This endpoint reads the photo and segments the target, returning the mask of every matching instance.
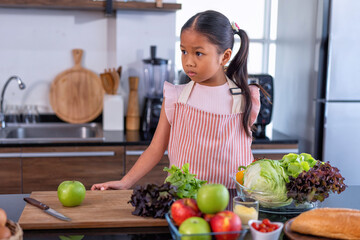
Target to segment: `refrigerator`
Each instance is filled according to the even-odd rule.
[[[346,185],[360,185],[360,0],[325,0],[321,2],[322,6],[322,22],[320,34],[319,71],[317,86],[317,90],[315,102],[316,106],[315,125],[315,157],[324,161],[329,161],[331,165],[339,168],[341,173],[345,179]]]

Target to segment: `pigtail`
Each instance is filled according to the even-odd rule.
[[[227,76],[231,79],[235,81],[235,83],[242,91],[244,97],[245,103],[244,114],[242,120],[243,126],[248,136],[251,136],[250,125],[250,118],[252,107],[251,95],[249,86],[248,85],[248,77],[247,64],[249,48],[249,39],[245,31],[239,29],[234,33],[239,35],[241,41],[239,50],[230,63],[226,71]]]

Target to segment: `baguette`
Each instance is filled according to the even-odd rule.
[[[311,235],[330,238],[341,239],[360,239],[360,210],[351,209],[343,208],[318,208],[320,209],[315,209],[304,212],[295,218],[290,227],[291,231],[298,232],[298,233]]]

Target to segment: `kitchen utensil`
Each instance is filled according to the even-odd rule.
[[[71,218],[73,221],[60,221],[52,217],[27,204],[24,209],[18,221],[20,225],[24,230],[33,229],[64,229],[87,228],[111,228],[134,227],[157,227],[161,226],[166,227],[168,223],[163,219],[158,219],[142,217],[133,215],[132,212],[136,209],[128,203],[133,192],[133,190],[113,190],[111,191],[87,191],[86,196],[82,204],[76,207],[63,207],[59,201],[57,195],[57,191],[42,191],[32,192],[30,197],[46,203],[58,211]]]
[[[129,130],[139,130],[140,126],[140,115],[139,111],[138,90],[138,84],[139,80],[138,77],[129,77],[129,83],[130,91],[129,95],[127,112],[126,119],[126,129]]]
[[[116,94],[117,92],[120,80],[120,78],[119,74],[115,69],[114,67],[111,71],[109,69],[109,71],[112,76],[113,82],[114,82],[113,87],[113,94]]]
[[[114,80],[112,76],[109,72],[104,72],[106,73],[101,73],[100,75],[102,82],[103,87],[106,93],[109,94],[113,94],[114,82]]]
[[[249,84],[254,83],[259,85],[267,92],[268,96],[264,95],[262,91],[260,91],[260,104],[261,102],[259,113],[255,123],[254,122],[255,128],[251,130],[253,131],[253,136],[256,138],[266,138],[266,133],[265,129],[267,125],[271,122],[273,107],[272,103],[274,98],[274,90],[273,92],[274,86],[273,79],[270,75],[264,74],[260,74],[256,75],[249,75]]]
[[[115,68],[110,69],[106,69],[105,68],[104,73],[100,74],[100,75],[104,89],[107,94],[116,94],[119,84],[120,80],[121,68],[120,66],[117,72],[115,69]]]
[[[141,129],[144,132],[151,132],[155,131],[160,116],[163,94],[163,88],[164,82],[168,80],[169,74],[168,60],[166,59],[156,58],[156,46],[151,46],[150,51],[151,59],[143,59],[144,67],[144,80],[145,84],[146,94],[145,102],[142,114],[142,118]]]
[[[50,94],[50,103],[56,115],[61,119],[67,122],[74,123],[83,123],[91,121],[97,117],[102,112],[104,91],[102,85],[101,80],[97,74],[82,67],[81,64],[83,50],[79,49],[74,49],[72,52],[75,64],[73,67],[57,75],[51,85]]]
[[[119,74],[119,79],[121,79],[122,72],[122,68],[120,65],[117,70],[118,76]]]
[[[168,79],[168,60],[166,59],[156,58],[156,46],[151,46],[150,48],[150,52],[151,58],[149,59],[145,59],[143,60],[144,66],[144,77],[146,92],[147,97],[162,97],[163,93],[163,86],[164,82]]]
[[[67,217],[62,214],[51,208],[45,204],[40,202],[33,198],[27,197],[23,200],[30,204],[43,210],[44,212],[57,218],[64,221],[71,221],[71,219]]]

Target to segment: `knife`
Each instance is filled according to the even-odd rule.
[[[66,221],[71,221],[71,219],[56,211],[45,204],[40,202],[35,199],[27,197],[23,199],[28,203],[41,209],[48,214],[53,216],[59,219]]]

